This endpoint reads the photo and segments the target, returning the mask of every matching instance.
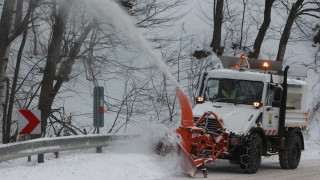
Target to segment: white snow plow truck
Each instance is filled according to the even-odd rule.
[[[301,156],[301,151],[304,150],[304,140],[302,131],[306,129],[307,123],[307,109],[306,105],[307,95],[307,83],[299,78],[288,75],[289,69],[288,65],[283,72],[281,62],[265,60],[252,60],[243,55],[239,58],[231,57],[221,57],[221,61],[224,69],[215,69],[202,73],[200,78],[195,107],[192,109],[187,97],[179,87],[175,90],[180,101],[182,113],[182,118],[181,125],[176,131],[179,137],[178,143],[187,163],[181,168],[184,172],[194,176],[198,167],[202,167],[205,178],[206,174],[205,163],[211,162],[217,159],[226,159],[233,163],[239,163],[241,168],[243,168],[245,173],[256,173],[261,163],[261,156],[279,155],[280,166],[284,169],[295,169],[299,164]]]

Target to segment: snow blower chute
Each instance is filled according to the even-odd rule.
[[[183,159],[182,162],[182,172],[188,174],[193,177],[196,174],[197,168],[201,166],[204,177],[207,177],[207,172],[205,167],[205,163],[211,162],[216,160],[220,156],[227,152],[229,147],[229,134],[224,127],[218,116],[212,111],[206,112],[195,122],[193,115],[191,106],[188,98],[180,87],[176,87],[176,94],[180,102],[181,109],[182,113],[181,125],[177,128],[175,132],[180,135],[179,146],[179,153]],[[214,132],[209,131],[204,127],[202,127],[203,122],[210,118],[215,118],[218,123],[220,127]]]

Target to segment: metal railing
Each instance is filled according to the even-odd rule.
[[[47,153],[51,153],[61,151],[80,149],[89,148],[101,147],[106,146],[112,143],[112,141],[122,139],[126,139],[133,136],[131,135],[82,135],[80,136],[71,136],[52,138],[43,138],[14,143],[10,144],[6,144],[0,145],[0,162],[18,158]]]

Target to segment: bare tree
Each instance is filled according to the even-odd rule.
[[[22,21],[23,1],[19,0],[5,0],[2,12],[0,23],[1,28],[0,29],[0,109],[1,113],[0,114],[0,118],[3,122],[1,123],[2,127],[2,133],[8,133],[5,131],[8,131],[7,127],[3,127],[8,125],[3,119],[8,117],[2,117],[3,114],[7,114],[7,108],[3,109],[4,87],[4,80],[7,79],[6,76],[7,65],[10,52],[10,44],[22,33],[27,29],[30,19],[32,12],[38,7],[40,0],[31,0],[28,9]],[[7,139],[7,135],[3,135]]]
[[[267,30],[269,27],[271,20],[271,14],[272,6],[275,1],[276,0],[265,0],[265,1],[264,20],[260,28],[257,36],[255,40],[253,48],[254,50],[252,53],[251,51],[249,57],[257,59],[259,57],[261,46]]]
[[[290,35],[293,24],[298,17],[301,16],[306,15],[311,16],[316,18],[320,18],[319,13],[320,13],[320,3],[316,1],[312,1],[304,2],[304,0],[298,0],[294,3],[293,3],[288,17],[280,40],[279,45],[276,61],[283,61],[286,49],[286,46],[290,37]],[[289,9],[288,5],[284,2],[282,1],[283,4]],[[314,14],[314,13],[318,13],[318,14]],[[305,8],[303,7],[308,6]]]
[[[39,103],[38,107],[41,111],[42,133],[45,133],[47,123],[47,119],[51,113],[51,107],[55,98],[64,82],[69,80],[69,74],[71,73],[73,64],[78,57],[81,47],[84,41],[95,24],[92,22],[87,25],[83,30],[81,34],[77,40],[73,44],[69,51],[64,51],[65,57],[61,56],[60,49],[62,48],[63,38],[70,10],[75,0],[65,0],[60,6],[58,13],[55,16],[55,22],[53,28],[51,41],[48,52],[48,57],[47,59],[42,82],[42,86],[40,94]],[[62,63],[61,64],[58,72],[56,72],[58,62]],[[62,58],[64,58],[62,62]]]
[[[210,47],[212,47],[212,51],[216,53],[218,56],[221,55],[222,55],[223,51],[221,47],[221,32],[223,20],[223,14],[224,0],[214,0],[214,2],[216,2],[214,6],[214,26],[213,37],[211,42]]]
[[[241,27],[240,32],[241,30],[240,34],[240,38],[239,49],[242,49],[243,35],[244,24],[245,18],[246,9],[248,0],[242,0],[243,5],[242,18]]]
[[[1,28],[0,29],[0,109],[1,113],[0,117],[1,121],[3,119],[2,115],[5,114],[4,111],[4,100],[5,96],[4,91],[5,93],[5,88],[6,72],[9,54],[9,47],[10,43],[8,39],[13,34],[11,33],[14,28],[13,24],[14,24],[15,19],[14,18],[14,12],[16,11],[17,5],[15,0],[5,0],[3,8],[0,23]],[[2,122],[2,128],[3,132],[1,133],[4,133],[5,127],[4,122]]]
[[[15,70],[12,84],[8,107],[7,114],[8,115],[4,116],[3,121],[5,126],[4,130],[3,143],[9,143],[11,139],[11,134],[10,136],[12,121],[12,117],[14,102],[15,95],[16,93],[17,83],[19,75],[20,68],[22,57],[23,50],[25,46],[27,38],[28,31],[26,29],[23,35],[23,37],[18,53]]]

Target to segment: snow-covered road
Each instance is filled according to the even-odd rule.
[[[302,152],[302,158],[300,164],[297,169],[291,170],[287,170],[281,169],[279,163],[278,156],[263,157],[262,160],[261,166],[256,174],[244,174],[242,169],[240,168],[238,164],[230,164],[229,161],[223,160],[219,160],[207,166],[208,174],[208,180],[212,179],[219,180],[250,180],[252,179],[271,180],[275,179],[280,180],[312,180],[319,179],[320,175],[320,141],[305,141],[306,150]],[[191,179],[184,176],[178,176],[166,178],[163,179],[170,180],[174,180]],[[194,179],[203,179],[202,171],[199,171]]]
[[[320,159],[302,159],[301,163],[297,169],[293,170],[285,170],[281,169],[277,160],[272,160],[268,159],[263,161],[259,170],[256,174],[244,174],[237,164],[231,164],[227,161],[218,161],[208,166],[208,180],[251,180],[257,179],[266,180],[307,180],[314,180],[319,179],[320,175]],[[163,179],[170,180],[174,180],[191,179],[193,178],[188,178],[184,176],[175,177],[165,178]],[[199,172],[194,179],[204,179],[201,172]]]
[[[191,179],[188,177],[179,175],[179,165],[177,157],[173,154],[163,157],[155,155],[150,148],[148,141],[140,139],[139,143],[133,141],[103,148],[103,153],[99,154],[95,153],[95,149],[80,150],[74,151],[60,152],[60,158],[55,159],[53,154],[50,153],[45,155],[45,163],[39,165],[36,161],[36,157],[32,157],[32,162],[27,162],[27,157],[0,163],[0,180],[44,180],[42,179],[51,180],[140,180],[165,179],[177,180],[184,179]],[[257,174],[249,175],[243,174],[238,165],[229,163],[228,161],[222,160],[212,163],[208,167],[209,175],[208,179],[269,179],[319,179],[320,175],[320,141],[306,141],[306,151],[303,152],[300,166],[294,170],[284,170],[280,168],[278,161],[278,156],[274,156],[267,158],[263,158],[261,167]],[[204,179],[200,171],[194,179]]]

